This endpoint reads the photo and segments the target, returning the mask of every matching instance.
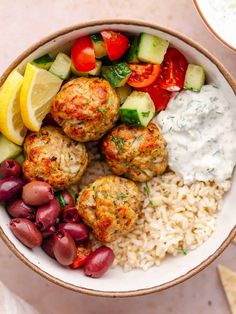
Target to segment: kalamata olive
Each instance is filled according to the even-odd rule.
[[[6,160],[2,162],[0,168],[0,179],[7,177],[19,177],[21,173],[21,167],[19,163],[15,160]]]
[[[38,209],[36,215],[36,224],[38,228],[42,231],[44,231],[46,230],[53,225],[54,225],[61,212],[61,208],[59,203],[56,199],[52,199],[48,204],[38,207]]]
[[[77,251],[75,243],[73,239],[68,232],[67,232],[63,230],[60,230],[55,233],[53,237],[54,239],[53,251],[56,259],[60,264],[66,266],[72,264],[72,263],[75,259],[77,254]]]
[[[42,247],[42,248],[50,257],[55,259],[54,252],[53,253],[54,241],[53,236],[49,237],[43,240],[41,247]]]
[[[8,177],[1,180],[0,181],[0,201],[7,201],[11,200],[15,198],[20,194],[25,183],[25,182],[23,179],[14,177]]]
[[[89,237],[89,230],[87,226],[81,222],[82,223],[60,223],[59,226],[59,230],[64,230],[68,232],[72,237],[77,244],[79,244],[87,241]]]
[[[64,210],[62,214],[62,222],[73,222],[71,223],[79,222],[80,220],[79,216],[78,211],[75,207],[71,208],[65,209]]]
[[[13,233],[16,237],[19,240],[26,246],[30,248],[33,248],[41,245],[42,241],[42,236],[40,232],[36,227],[34,223],[27,219],[23,218],[15,218],[10,221],[10,228]]]
[[[34,181],[29,183],[28,183],[24,186],[22,196],[23,199],[26,204],[34,206],[40,206],[45,204],[52,200],[54,198],[54,194],[52,188],[48,183],[39,181]]]
[[[65,205],[64,209],[66,209],[71,208],[75,206],[73,197],[72,196],[68,191],[63,191],[61,194],[62,198],[64,199]]]
[[[21,198],[17,198],[19,199],[14,200],[7,204],[6,208],[10,216],[17,218],[25,218],[30,220],[34,220],[35,218],[36,209],[31,206],[26,205]]]
[[[87,259],[83,270],[86,276],[97,278],[101,277],[110,267],[112,264],[114,260],[115,256],[111,248],[105,246],[101,246],[93,252],[91,254]]]
[[[50,226],[50,227],[43,231],[42,230],[42,234],[43,238],[46,238],[52,236],[57,230],[55,226],[54,225]]]

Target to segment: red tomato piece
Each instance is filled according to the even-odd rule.
[[[94,49],[92,41],[90,37],[89,36],[85,36],[76,40],[76,41],[72,48],[71,53],[72,62],[77,71],[82,72],[87,72],[94,69],[96,66],[96,61]]]
[[[155,81],[153,84],[147,87],[139,89],[138,90],[149,93],[149,94],[153,101],[157,111],[165,110],[170,99],[174,93],[172,93],[166,90],[162,89],[159,85],[158,81]]]
[[[151,85],[158,77],[160,73],[160,65],[156,64],[129,64],[129,67],[132,72],[127,82],[130,86],[137,88],[145,87]]]
[[[82,244],[78,246],[77,247],[77,256],[73,262],[70,266],[71,269],[77,269],[83,266],[85,263],[88,257],[92,252],[92,247],[90,242],[86,244]]]
[[[109,59],[112,61],[119,59],[126,51],[129,47],[129,43],[128,38],[124,35],[123,34],[112,31],[102,31],[101,34],[104,41]]]
[[[175,48],[169,48],[164,58],[162,65],[158,82],[159,82],[160,87],[166,90],[171,91],[178,91],[182,89],[184,85],[185,76],[188,64],[188,63],[184,55],[179,51]]]

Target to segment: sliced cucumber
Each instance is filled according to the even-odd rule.
[[[98,60],[96,60],[96,67],[92,70],[88,72],[81,72],[77,71],[74,65],[72,63],[71,66],[71,70],[74,75],[79,76],[89,76],[87,75],[95,76],[99,76],[101,72],[102,66],[102,61]]]
[[[22,153],[20,154],[16,157],[15,158],[16,162],[17,160],[19,164],[22,165],[25,159],[24,155]]]
[[[130,46],[124,57],[126,61],[126,62],[131,63],[138,63],[139,61],[137,56],[138,46],[138,37],[134,36],[132,36],[129,41],[130,42]]]
[[[205,72],[203,68],[201,66],[193,64],[189,64],[186,72],[184,85],[184,89],[196,91],[196,92],[200,91],[205,81]]]
[[[120,99],[120,103],[123,104],[129,95],[131,94],[132,90],[131,86],[130,86],[126,84],[125,85],[120,87],[116,88],[116,91]]]
[[[164,56],[166,52],[169,45],[168,41],[163,39],[156,36],[145,33],[141,33],[139,38],[138,51],[138,52],[137,56],[140,61],[157,64],[161,64],[164,58]]]
[[[22,152],[22,147],[15,144],[10,141],[4,136],[1,133],[0,135],[0,163],[7,159],[13,159]]]
[[[123,122],[131,125],[138,126],[146,127],[155,114],[155,107],[153,102],[151,98],[148,93],[137,91],[133,91],[127,98],[123,105],[122,105],[120,109],[121,119]]]
[[[128,64],[124,62],[116,64],[115,64],[111,66],[103,66],[102,69],[102,75],[106,80],[110,82],[111,86],[115,88],[116,87],[120,87],[125,85],[128,79],[132,72],[129,68]]]
[[[48,55],[50,54],[47,54],[43,56],[39,58],[38,58],[31,62],[34,65],[40,68],[47,70],[50,68],[53,62],[53,59]]]
[[[71,60],[66,54],[62,53],[58,53],[55,60],[49,70],[51,73],[57,76],[61,79],[64,80],[69,78],[71,70]]]
[[[95,53],[95,57],[99,59],[102,58],[107,55],[106,47],[102,37],[100,34],[95,34],[90,36],[91,40],[92,40]]]

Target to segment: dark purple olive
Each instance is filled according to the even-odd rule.
[[[65,205],[64,209],[67,210],[65,209],[73,208],[75,206],[73,197],[72,196],[68,191],[63,191],[61,194],[62,197],[64,201]]]
[[[25,183],[25,182],[23,179],[14,177],[8,177],[1,180],[0,181],[0,201],[7,201],[11,200],[15,198],[20,194]]]
[[[111,248],[105,246],[101,246],[89,255],[85,263],[84,269],[83,270],[86,276],[97,278],[101,277],[110,267],[112,264],[114,260],[115,256]]]
[[[41,246],[42,248],[50,257],[55,259],[54,253],[53,250],[54,245],[54,241],[53,237],[49,237],[45,239],[44,239]]]
[[[61,208],[59,203],[56,199],[52,199],[48,204],[38,207],[38,209],[36,215],[36,224],[38,228],[42,231],[44,231],[54,225],[61,212]]]
[[[22,196],[22,198],[26,204],[34,206],[40,206],[45,204],[52,200],[54,198],[54,194],[52,188],[48,183],[39,181],[34,181],[29,183],[28,183],[24,186]]]
[[[62,214],[62,222],[69,222],[73,223],[81,221],[80,220],[79,216],[78,211],[75,207],[71,208],[65,209],[64,210]]]
[[[25,218],[30,220],[34,220],[35,218],[36,209],[31,206],[26,205],[21,198],[17,198],[19,199],[14,200],[7,204],[6,208],[10,216],[17,218]]]
[[[16,237],[19,240],[26,246],[30,248],[33,248],[41,245],[42,241],[42,236],[40,232],[36,227],[34,223],[27,219],[23,218],[15,218],[10,221],[10,228],[13,233]]]
[[[19,163],[15,160],[6,160],[2,162],[0,168],[0,179],[8,177],[19,177],[21,173],[21,167]]]
[[[77,244],[79,244],[87,241],[89,237],[89,230],[87,226],[85,224],[81,223],[60,223],[59,226],[59,230],[64,230],[68,232],[72,237]]]
[[[67,232],[63,230],[60,230],[55,233],[53,237],[54,241],[53,250],[56,260],[62,265],[67,266],[71,264],[75,259],[77,255],[77,251],[75,243],[73,239],[68,232]]]
[[[54,225],[50,226],[50,227],[43,231],[42,230],[42,234],[43,238],[46,238],[52,236],[57,230],[55,226]]]

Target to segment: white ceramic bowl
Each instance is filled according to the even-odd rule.
[[[45,254],[40,248],[32,250],[28,249],[17,240],[11,232],[8,225],[9,221],[9,217],[3,207],[0,208],[0,235],[9,248],[27,265],[42,276],[55,283],[72,290],[82,292],[93,295],[112,296],[132,296],[145,294],[168,288],[189,278],[204,268],[218,256],[227,246],[235,235],[235,230],[236,221],[235,208],[236,180],[234,175],[233,185],[231,190],[225,198],[222,211],[218,214],[216,231],[204,244],[197,249],[184,256],[170,257],[163,262],[160,267],[154,267],[145,272],[140,270],[123,273],[120,268],[112,269],[103,277],[99,279],[94,279],[84,276],[82,272],[66,269],[62,267],[56,262]],[[16,67],[22,72],[26,63],[42,55],[51,51],[61,50],[61,47],[70,46],[71,42],[78,37],[91,33],[95,33],[105,29],[111,29],[134,33],[147,32],[167,39],[175,46],[180,48],[190,62],[201,64],[206,70],[208,82],[216,84],[223,92],[225,96],[231,104],[235,105],[235,99],[236,85],[233,79],[220,62],[218,61],[203,48],[196,43],[182,35],[171,30],[141,21],[119,20],[107,20],[103,21],[94,21],[74,26],[63,30],[44,39],[26,51],[13,62],[5,72],[0,80],[0,87],[9,73]]]
[[[236,0],[193,0],[194,3],[201,17],[210,31],[224,44],[235,51],[236,51],[236,38],[235,34],[236,24]]]

